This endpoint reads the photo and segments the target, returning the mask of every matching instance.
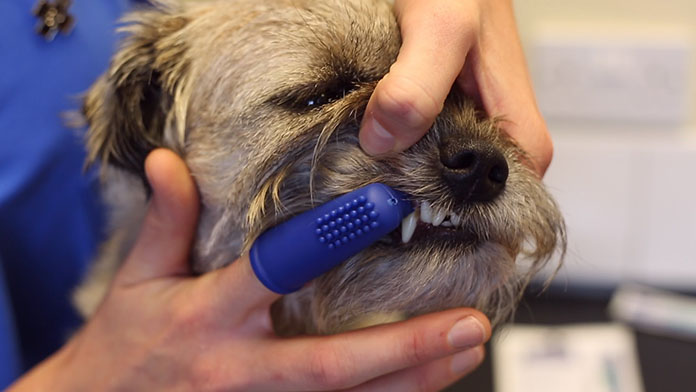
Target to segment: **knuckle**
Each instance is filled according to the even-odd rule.
[[[208,322],[208,315],[200,307],[196,306],[195,301],[181,301],[170,308],[170,316],[173,329],[179,333],[185,333],[188,335],[192,334],[204,328],[204,327]]]
[[[350,360],[334,346],[330,344],[317,344],[312,351],[308,364],[307,376],[309,383],[323,389],[340,389],[350,387],[350,384],[354,370],[350,364]]]
[[[404,342],[402,348],[403,358],[404,362],[412,366],[426,362],[430,359],[428,354],[429,350],[428,344],[423,332],[418,331],[412,334],[409,339]]]
[[[436,98],[432,92],[431,92],[411,77],[404,75],[392,74],[389,78],[388,83],[383,84],[381,92],[377,97],[377,107],[387,116],[409,128],[413,129],[428,128],[442,108],[442,100]]]

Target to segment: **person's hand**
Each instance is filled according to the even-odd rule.
[[[457,309],[415,318],[407,321],[330,336],[281,339],[273,334],[268,306],[279,297],[265,288],[255,277],[247,257],[243,256],[227,267],[198,277],[191,277],[187,261],[198,217],[198,194],[184,162],[169,150],[156,150],[146,160],[146,172],[153,191],[151,202],[138,239],[115,279],[106,298],[90,321],[60,351],[28,373],[13,386],[14,390],[189,390],[319,390],[353,388],[357,390],[438,390],[465,375],[480,363],[484,354],[482,344],[490,337],[490,324],[484,315],[472,309]]]
[[[538,109],[517,31],[511,0],[395,0],[395,11],[401,30],[403,42],[399,55],[389,72],[378,84],[368,104],[360,134],[361,147],[369,154],[378,155],[402,151],[414,144],[426,133],[442,109],[446,97],[455,83],[470,97],[483,106],[490,117],[502,116],[501,126],[530,156],[538,174],[543,175],[551,161],[553,148],[545,123]]]

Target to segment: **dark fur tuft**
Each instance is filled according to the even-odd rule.
[[[159,10],[139,14],[137,19],[126,20],[127,25],[121,29],[129,34],[107,71],[89,92],[83,104],[83,113],[90,127],[87,137],[88,155],[87,164],[91,165],[98,161],[110,164],[138,175],[145,181],[144,161],[150,151],[165,144],[165,131],[168,126],[176,126],[171,114],[175,93],[187,73],[188,64],[185,60],[186,45],[174,35],[187,25],[187,19]]]

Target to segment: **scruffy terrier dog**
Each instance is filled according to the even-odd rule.
[[[169,147],[185,159],[200,189],[202,210],[191,262],[196,274],[224,266],[247,250],[262,231],[302,212],[369,183],[381,182],[410,194],[418,206],[415,215],[405,219],[399,232],[393,233],[300,290],[277,301],[271,310],[278,334],[332,333],[365,325],[454,307],[475,306],[496,322],[510,315],[527,281],[565,245],[564,223],[553,200],[528,165],[526,154],[497,127],[497,121],[484,118],[458,90],[451,93],[439,118],[424,138],[405,152],[387,157],[370,157],[360,149],[357,136],[361,117],[373,89],[395,60],[402,40],[389,3],[383,0],[223,0],[170,3],[132,14],[126,29],[129,34],[106,72],[89,91],[83,108],[90,127],[87,136],[89,163],[101,162],[105,196],[112,209],[112,231],[88,280],[77,292],[76,300],[83,313],[90,314],[101,299],[111,277],[133,243],[145,211],[148,189],[144,175],[144,159],[156,147]]]

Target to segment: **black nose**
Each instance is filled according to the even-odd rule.
[[[509,173],[509,169],[505,157],[494,147],[484,142],[452,140],[441,145],[440,152],[440,159],[443,166],[443,177],[448,186],[452,189],[455,197],[461,202],[484,202],[494,200],[503,191]]]

